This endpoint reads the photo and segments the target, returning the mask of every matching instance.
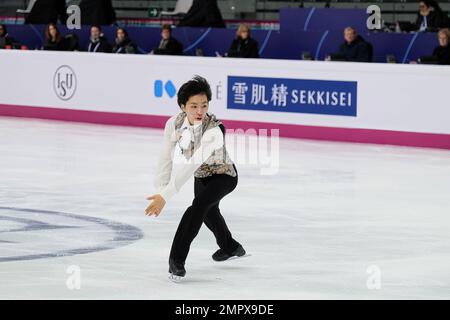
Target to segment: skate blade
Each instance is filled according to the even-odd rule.
[[[224,262],[232,260],[235,260],[243,258],[249,257],[252,255],[250,254],[246,254],[242,256],[234,256],[229,258],[229,259],[222,261],[217,261],[220,262]]]
[[[170,278],[168,279],[175,283],[179,283],[182,282],[182,281],[184,277],[178,276],[171,274],[170,274],[168,278]]]

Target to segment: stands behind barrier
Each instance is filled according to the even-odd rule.
[[[301,59],[301,54],[306,51],[311,52],[314,59],[323,60],[329,54],[337,51],[339,44],[343,42],[343,30],[323,31],[310,31],[296,30],[282,31],[258,30],[251,32],[259,44],[261,58],[288,59]],[[386,56],[390,54],[395,55],[397,62],[406,62],[410,60],[415,60],[421,56],[430,54],[438,44],[437,36],[433,33],[381,33],[367,32],[361,34],[365,39],[373,44],[374,50],[374,62],[386,62]],[[226,29],[184,28],[174,28],[173,35],[183,44],[186,55],[195,55],[195,48],[202,48],[204,56],[215,56],[217,51],[221,55],[227,51],[235,34],[235,30]],[[44,25],[8,25],[9,34],[26,46],[31,49],[41,48],[44,41]],[[159,44],[160,38],[160,32],[159,28],[129,27],[127,29],[131,38],[137,45],[141,53],[147,53]],[[80,40],[81,49],[85,50],[88,44],[89,32],[89,27],[85,26],[80,30],[69,30],[64,26],[60,26],[60,31],[64,34],[71,32],[76,33]],[[104,27],[103,30],[108,40],[113,43],[116,27]]]

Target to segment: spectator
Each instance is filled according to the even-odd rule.
[[[65,36],[66,47],[67,51],[80,51],[79,39],[77,35],[74,33],[70,33]]]
[[[439,46],[433,50],[432,56],[425,56],[420,58],[419,61],[420,63],[435,64],[446,65],[450,65],[450,44],[449,46],[450,38],[450,30],[447,28],[441,29],[438,33]]]
[[[81,14],[81,23],[84,25],[109,25],[113,24],[116,20],[116,16],[115,11],[112,5],[112,0],[82,0],[80,4],[79,3]]]
[[[124,54],[135,54],[137,53],[137,49],[130,39],[127,32],[124,28],[119,28],[116,30],[116,34],[115,45],[112,50],[113,53]]]
[[[347,27],[344,31],[344,36],[345,42],[339,46],[339,51],[338,56],[343,60],[347,61],[360,62],[372,62],[372,48],[371,44],[367,42],[359,35],[357,33],[355,29],[351,27]]]
[[[252,58],[259,58],[258,45],[257,41],[252,38],[250,29],[247,24],[241,24],[238,29],[236,33],[236,37],[233,41],[227,55],[229,57]]]
[[[11,46],[16,42],[15,39],[10,36],[9,35],[7,31],[6,25],[2,24],[0,24],[0,48],[2,48],[6,46]]]
[[[445,28],[450,26],[450,21],[447,15],[443,12],[438,3],[434,0],[423,0],[419,2],[419,11],[418,16],[416,21],[415,30],[422,31],[436,31],[440,28]]]
[[[218,7],[217,0],[194,0],[192,6],[183,18],[179,22],[178,26],[203,27],[225,28],[225,24],[222,17],[220,10]]]
[[[31,11],[26,18],[25,23],[32,24],[49,24],[51,23],[56,24],[59,18],[60,23],[65,24],[67,19],[66,4],[66,0],[37,0],[33,7]]]
[[[111,53],[111,47],[107,40],[106,39],[103,34],[100,26],[94,25],[92,27],[91,25],[90,36],[90,41],[88,47],[88,52],[96,52]]]
[[[172,35],[172,30],[170,25],[164,24],[161,29],[161,36],[162,38],[158,47],[153,49],[151,52],[152,54],[165,55],[183,55],[183,47],[179,41],[175,39]]]
[[[61,35],[58,29],[57,28],[56,24],[52,23],[51,23],[47,25],[45,33],[45,43],[43,48],[44,50],[57,51],[65,51],[67,50],[65,40]]]
[[[437,59],[438,63],[444,65],[450,65],[450,44],[449,46],[450,38],[450,31],[448,28],[444,28],[439,31],[438,34],[439,46],[434,49],[433,54]]]

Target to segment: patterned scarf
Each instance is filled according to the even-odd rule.
[[[187,115],[184,111],[177,116],[175,123],[175,128],[178,144],[185,158],[189,160],[200,146],[202,137],[205,132],[222,124],[221,121],[217,120],[215,115],[207,113],[201,124],[194,126],[183,126]],[[202,178],[216,174],[226,174],[235,177],[237,173],[233,164],[226,150],[225,143],[222,148],[215,150],[207,160],[198,168],[194,174],[195,177]]]

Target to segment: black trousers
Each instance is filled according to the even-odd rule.
[[[221,199],[234,190],[237,184],[238,178],[223,174],[218,175],[214,175],[204,178],[195,178],[194,190],[195,196],[191,206],[187,208],[180,222],[173,241],[169,258],[178,263],[184,264],[186,259],[192,242],[197,235],[203,223],[212,231],[216,239],[218,246],[226,252],[231,254],[240,244],[232,238],[232,235],[227,226],[223,217],[220,212],[219,205]]]

